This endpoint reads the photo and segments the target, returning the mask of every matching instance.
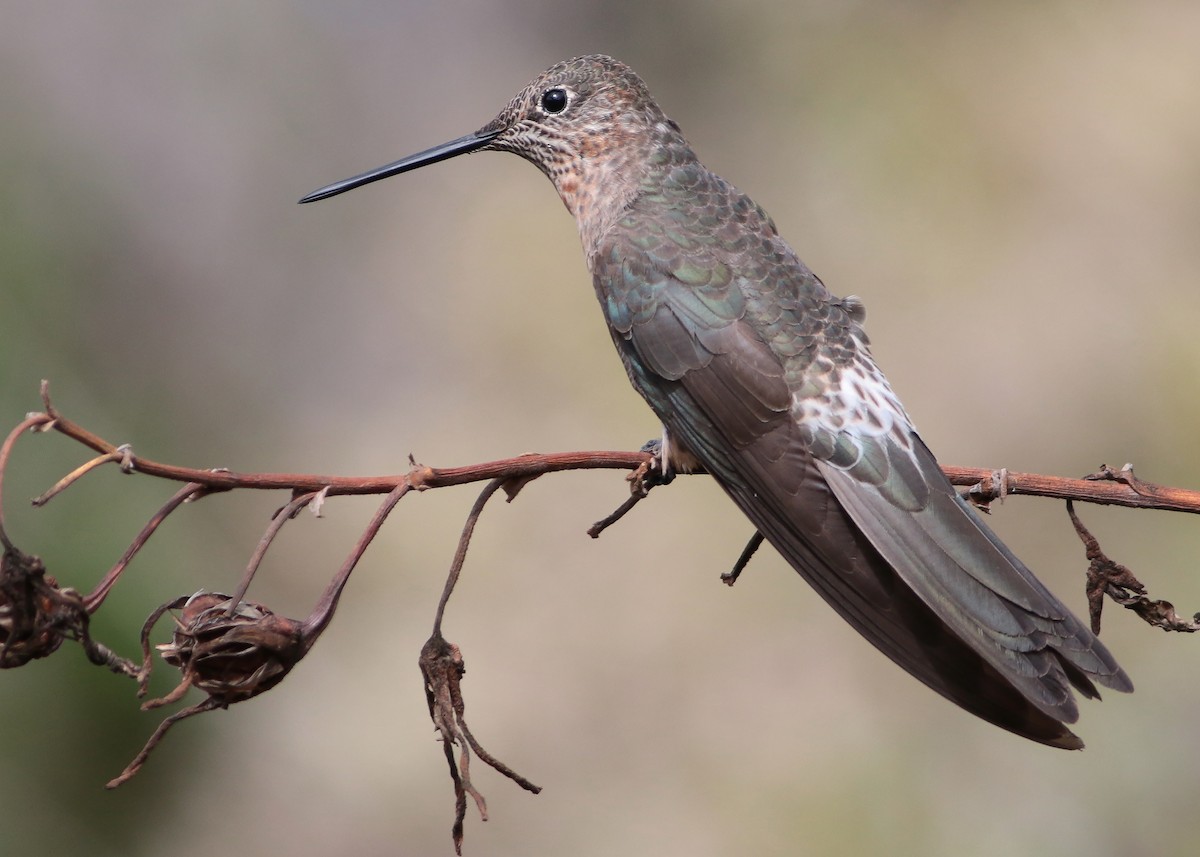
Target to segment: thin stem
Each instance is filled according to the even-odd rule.
[[[120,558],[106,574],[90,595],[85,598],[85,608],[89,614],[94,613],[101,605],[125,569],[165,519],[180,506],[190,500],[198,499],[208,493],[208,489],[195,483],[188,483],[176,492],[149,520]]]
[[[743,550],[731,571],[721,575],[721,581],[732,587],[735,583],[763,542],[765,538],[761,532],[756,531]]]
[[[111,780],[105,785],[105,789],[114,789],[131,779],[141,768],[157,745],[161,742],[170,727],[183,719],[221,707],[213,697],[209,697],[199,703],[176,713],[164,719],[159,725],[146,744],[120,775]]]
[[[318,491],[304,494],[296,497],[275,514],[255,549],[249,561],[241,579],[230,600],[226,615],[233,616],[246,593],[267,551],[283,525],[293,518],[302,509],[322,493]]]
[[[406,483],[395,486],[381,504],[368,526],[364,531],[336,576],[330,582],[313,611],[302,627],[301,635],[304,642],[304,652],[310,650],[320,635],[332,619],[342,592],[354,568],[396,504],[411,490],[411,486]]]
[[[468,515],[450,568],[445,586],[436,611],[433,635],[439,636],[445,608],[458,580],[475,526],[487,502],[499,488],[503,486],[505,480],[495,479],[484,488],[473,505]]]
[[[644,493],[634,493],[621,504],[614,512],[593,524],[587,531],[587,535],[594,539],[598,538],[606,529],[614,524],[628,513],[638,503],[648,495]]]
[[[0,542],[7,551],[16,551],[15,545],[9,539],[4,524],[3,501],[3,478],[7,470],[7,463],[17,438],[27,431],[41,426],[45,426],[53,422],[53,418],[46,414],[35,414],[29,415],[10,432],[0,447]]]
[[[106,463],[120,461],[126,456],[123,452],[113,450],[113,452],[105,453],[95,457],[58,480],[51,488],[31,501],[32,505],[39,507],[44,505],[55,496],[92,470]]]

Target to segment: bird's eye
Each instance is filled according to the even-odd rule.
[[[556,87],[548,90],[543,93],[541,99],[541,107],[546,113],[553,114],[557,114],[561,112],[566,108],[568,101],[568,95],[565,89],[560,87]]]

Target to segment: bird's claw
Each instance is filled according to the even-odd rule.
[[[675,470],[663,455],[663,443],[659,437],[646,442],[640,449],[641,452],[651,454],[652,458],[641,477],[641,481],[645,486],[647,490],[657,485],[669,485],[677,475]]]

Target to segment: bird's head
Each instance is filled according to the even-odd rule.
[[[488,150],[512,152],[535,164],[551,179],[568,209],[579,219],[582,231],[587,220],[607,220],[610,210],[623,207],[635,192],[657,149],[674,142],[687,148],[677,126],[663,114],[640,77],[624,64],[604,55],[592,55],[561,62],[543,72],[521,90],[493,120],[473,133],[315,191],[299,201],[308,202],[323,199],[387,177],[470,152]]]

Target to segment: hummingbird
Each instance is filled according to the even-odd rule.
[[[999,539],[948,481],[870,353],[861,300],[833,296],[778,232],[766,210],[701,163],[677,124],[665,115],[641,78],[622,62],[594,54],[562,62],[538,75],[480,130],[315,191],[299,202],[324,199],[378,180],[470,152],[499,151],[517,154],[545,173],[576,222],[599,304],[629,379],[664,426],[659,456],[664,474],[702,466],[764,537],[837,613],[880,651],[930,688],[974,715],[1023,737],[1058,748],[1080,749],[1084,743],[1067,727],[1079,717],[1075,694],[1098,699],[1097,685],[1129,693],[1133,684],[1105,646]]]

